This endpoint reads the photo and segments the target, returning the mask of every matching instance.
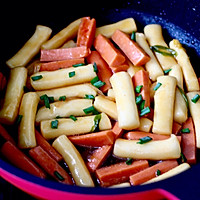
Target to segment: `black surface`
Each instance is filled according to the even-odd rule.
[[[33,33],[37,24],[41,24],[51,27],[55,34],[70,22],[77,18],[84,16],[89,16],[97,18],[97,26],[117,21],[126,17],[134,17],[141,32],[144,24],[151,23],[159,23],[163,26],[165,38],[169,41],[171,38],[176,37],[184,44],[191,59],[192,63],[196,70],[199,68],[200,58],[200,0],[147,0],[135,1],[131,1],[123,1],[119,2],[113,1],[109,1],[110,8],[105,6],[109,2],[101,1],[97,1],[71,2],[71,5],[66,1],[41,2],[33,1],[28,1],[24,3],[16,2],[15,3],[7,2],[1,6],[1,43],[0,70],[5,72],[5,61],[17,52],[17,51],[30,37]],[[199,164],[187,172],[171,179],[166,180],[161,183],[152,184],[147,186],[134,188],[133,191],[141,191],[159,187],[163,188],[171,192],[181,199],[198,199],[200,195],[200,167]],[[5,199],[34,199],[3,180],[0,180],[0,200]],[[109,190],[109,193],[131,193],[130,189],[120,189],[118,190]],[[80,189],[80,192],[87,193],[87,189]],[[100,194],[102,191],[99,187],[96,192]],[[27,176],[27,179],[31,178],[31,176]]]
[[[11,184],[4,180],[5,179],[0,178],[0,200],[23,200],[23,199],[30,200],[34,200],[36,199],[32,197],[26,193],[20,190]]]

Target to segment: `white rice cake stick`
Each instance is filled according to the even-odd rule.
[[[59,88],[47,90],[37,91],[36,93],[40,96],[42,96],[46,94],[49,97],[54,97],[54,100],[57,101],[58,101],[61,96],[65,96],[67,98],[84,98],[86,94],[89,95],[93,95],[95,97],[97,95],[97,91],[91,86],[92,85],[87,83],[85,84],[81,84],[70,86]]]
[[[166,172],[165,173],[158,176],[144,183],[145,184],[153,183],[159,181],[172,177],[189,169],[190,167],[191,166],[187,163],[183,163],[174,168]]]
[[[54,71],[46,71],[35,73],[35,74],[31,76],[31,83],[32,87],[36,90],[43,90],[50,89],[67,86],[84,83],[89,82],[95,77],[97,76],[92,64],[90,64],[88,65],[79,67],[73,68],[75,67],[71,67]],[[38,80],[33,81],[34,77],[42,77]],[[71,77],[70,78],[70,73],[74,73],[75,74]]]
[[[18,140],[18,146],[21,148],[31,148],[36,146],[35,129],[35,118],[39,99],[38,95],[34,92],[29,92],[25,94],[24,93],[21,104],[19,112],[19,116],[20,114],[22,116],[18,131],[19,135]]]
[[[134,30],[135,32],[137,31],[137,27],[134,19],[132,18],[129,18],[122,20],[115,23],[103,26],[96,28],[96,32],[95,36],[99,36],[97,35],[101,34],[109,38],[111,38],[111,37],[113,34],[117,29],[122,31],[128,34],[131,34]]]
[[[47,120],[56,118],[57,117],[63,118],[64,117],[70,117],[70,115],[77,116],[82,116],[86,115],[83,110],[84,109],[92,106],[93,101],[89,99],[73,99],[71,100],[65,101],[61,101],[55,102],[50,104],[50,109],[44,106],[39,109],[36,116],[36,122],[38,123],[43,120]]]
[[[200,91],[196,92],[190,92],[186,94],[189,102],[189,107],[192,118],[194,123],[196,136],[196,144],[197,148],[200,148],[200,100],[199,100],[195,103],[194,104],[191,100],[196,94],[200,95]]]
[[[184,101],[183,97],[178,88],[176,88],[175,96],[174,109],[174,121],[175,121],[181,124],[187,120],[188,116],[188,110],[185,100]]]
[[[135,74],[136,73],[141,70],[145,70],[144,67],[140,66],[136,66],[134,65],[129,61],[127,61],[129,66],[129,69],[128,67],[127,71],[131,77],[132,78]]]
[[[130,76],[127,72],[119,72],[114,74],[113,74],[110,80],[112,86],[114,91],[116,102],[118,117],[119,127],[128,130],[134,129],[139,127],[140,125],[139,115],[138,113],[137,106],[135,100],[135,96],[134,89],[131,77]]]
[[[182,90],[183,88],[183,74],[182,69],[179,64],[177,64],[173,66],[172,65],[171,70],[168,74],[170,76],[172,76],[176,78],[177,80],[177,84]]]
[[[52,31],[49,27],[38,25],[37,26],[35,32],[33,35],[18,52],[10,59],[5,63],[11,68],[13,68],[21,66],[26,66],[29,62],[35,55],[39,53],[41,46],[45,41],[47,41],[50,36],[52,32]]]
[[[137,144],[138,140],[131,140],[121,139],[117,139],[114,145],[114,149],[113,152],[115,156],[126,158],[141,159],[155,160],[159,160],[176,159],[180,157],[181,150],[179,141],[178,140],[176,136],[172,134],[170,138],[169,139],[153,141],[153,140],[148,142],[144,144]]]
[[[174,110],[175,95],[176,85],[176,78],[169,76],[159,76],[157,80],[157,84],[161,84],[159,88],[156,91],[154,97],[154,112],[153,127],[152,129],[153,133],[170,135],[172,133],[172,129]]]
[[[115,95],[113,89],[112,88],[107,91],[107,96],[113,101],[115,101]]]
[[[122,183],[110,186],[109,188],[117,188],[130,187],[131,186],[129,182],[126,182]]]
[[[151,25],[146,25],[144,28],[144,32],[147,39],[150,45],[150,46],[159,45],[166,47],[168,47],[168,46],[165,42],[162,33],[162,27],[158,24],[149,24]],[[169,56],[165,56],[157,52],[155,54],[160,64],[164,71],[165,70],[170,69],[172,66],[177,64],[176,61],[173,57]]]
[[[157,79],[157,77],[164,75],[163,71],[161,67],[153,53],[150,48],[147,42],[145,35],[142,33],[136,33],[136,41],[145,51],[150,57],[151,58],[150,61],[145,64],[145,67],[148,72],[149,72],[149,76],[152,81],[156,81]]]
[[[81,186],[94,187],[94,184],[90,174],[87,168],[83,159],[78,151],[68,138],[64,135],[61,136],[60,136],[53,142],[52,146],[61,154],[68,166],[76,185]]]
[[[8,124],[13,124],[15,121],[17,117],[19,108],[23,94],[24,94],[24,86],[26,85],[27,75],[27,69],[23,67],[19,67],[17,68],[11,69],[10,74],[9,80],[7,86],[6,92],[3,105],[1,110],[0,113],[0,119],[1,123]]]
[[[78,32],[78,29],[81,22],[81,19],[82,18],[78,19],[69,24],[68,26],[55,35],[49,40],[42,45],[42,49],[55,49],[61,47],[65,42],[74,38],[75,38]]]
[[[150,119],[143,117],[141,117],[140,120],[140,124],[139,128],[136,129],[142,131],[146,132],[150,132],[152,127],[153,123]]]
[[[176,59],[181,67],[183,72],[183,74],[187,89],[188,92],[200,90],[198,80],[194,70],[192,66],[188,56],[185,50],[182,46],[178,40],[175,39],[171,41],[169,45],[170,45],[170,48],[173,48],[177,53]]]
[[[55,119],[58,120],[58,127],[56,128],[52,128],[51,126],[51,122],[55,120],[47,120],[41,121],[40,126],[41,132],[44,138],[48,139],[52,139],[57,137],[61,135],[65,135],[69,136],[70,135],[82,134],[91,132],[93,125],[94,127],[95,121],[95,116],[97,115],[93,115],[91,116],[77,117],[77,118],[76,122],[69,118],[59,119]],[[112,128],[111,123],[109,118],[105,113],[101,113],[101,118],[99,124],[99,130],[107,130]]]
[[[105,113],[113,119],[116,120],[118,119],[117,110],[116,103],[111,100],[107,99],[109,98],[103,97],[102,95],[98,95],[100,96],[95,97],[94,106],[98,111],[103,112]]]

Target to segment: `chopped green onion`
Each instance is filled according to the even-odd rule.
[[[180,153],[181,161],[182,163],[187,162],[187,160],[184,154],[182,152]]]
[[[98,73],[97,63],[96,65],[95,61],[93,65],[94,72]]]
[[[95,99],[94,95],[91,95],[85,94],[85,99]]]
[[[42,79],[44,77],[41,75],[37,75],[39,76],[34,76],[30,78],[34,81],[36,81]]]
[[[138,85],[140,86],[136,86],[135,91],[136,93],[140,93],[143,86],[144,85]]]
[[[96,82],[92,85],[95,86],[97,88],[99,88],[103,86],[104,84],[105,86],[105,82],[103,82],[100,80]]]
[[[150,47],[152,51],[153,50],[155,52],[162,54],[164,56],[177,56],[177,52],[173,49],[171,49],[167,47],[159,45],[155,45]]]
[[[97,114],[94,118],[94,124],[91,129],[91,132],[98,131],[99,129],[99,125],[101,118],[101,114]]]
[[[69,78],[71,78],[75,76],[75,71],[71,71],[73,72],[69,72]]]
[[[159,81],[153,89],[155,91],[163,84],[161,83]]]
[[[74,121],[77,121],[77,119],[74,115],[70,115],[69,118],[70,118]]]
[[[58,127],[58,120],[53,120],[55,121],[51,121],[51,128],[53,129],[57,129]]]
[[[39,97],[41,98],[39,99],[44,100],[47,96],[47,98],[49,97],[45,94]]]
[[[149,107],[145,107],[147,108],[142,109],[140,115],[141,117],[151,112],[150,108]]]
[[[145,101],[146,100],[142,100],[139,106],[139,109],[140,111],[144,109]]]
[[[140,138],[138,142],[136,143],[139,144],[143,144],[148,142],[152,140],[152,138],[148,136]]]
[[[161,175],[161,171],[158,169],[157,168],[156,175],[157,176]]]
[[[190,129],[189,128],[185,128],[181,130],[181,133],[190,133]]]
[[[141,103],[143,99],[142,100],[142,95],[140,95],[136,97],[136,104],[140,104]]]
[[[131,165],[133,162],[133,158],[128,158],[126,161],[126,163],[127,165]]]
[[[83,63],[78,63],[80,64],[76,64],[72,65],[74,68],[86,65]]]
[[[95,77],[90,81],[92,85],[96,82],[100,80],[99,79],[97,75],[96,77]]]
[[[90,81],[92,85],[98,88],[103,87],[101,86],[105,85],[105,82],[103,82],[100,80],[99,79],[97,75],[96,77],[95,77]]]
[[[194,103],[195,103],[200,99],[200,95],[198,94],[197,94],[190,100]]]
[[[88,114],[92,114],[90,113],[95,114],[99,114],[99,112],[93,107],[95,106],[91,106],[82,110],[85,112],[83,113]]]
[[[50,109],[50,102],[53,102],[54,101],[54,97],[49,97],[45,94],[41,96],[40,95],[40,99],[44,101],[45,107]]]
[[[177,86],[186,104],[187,108],[189,107],[189,103],[187,97],[182,89],[178,86]]]
[[[59,99],[59,101],[65,101],[66,100],[66,96],[60,96]]]
[[[136,32],[134,30],[131,35],[131,40],[132,40],[136,42]]]
[[[57,180],[64,181],[65,180],[63,176],[57,171],[54,171],[54,175],[59,179]]]
[[[23,115],[18,115],[16,122],[17,125],[19,125],[22,119]]]
[[[165,75],[169,73],[172,69],[167,69],[169,70],[164,70],[164,73]]]

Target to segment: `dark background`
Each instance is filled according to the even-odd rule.
[[[150,14],[152,14],[167,20],[179,26],[200,40],[200,0],[133,0],[125,1],[127,0],[119,1],[113,0],[107,1],[103,0],[99,1],[71,1],[67,0],[63,1],[57,0],[55,1],[30,1],[22,2],[18,1],[14,2],[6,1],[1,7],[1,35],[4,35],[0,42],[3,42],[3,54],[1,57],[7,59],[17,51],[19,47],[21,47],[33,33],[37,24],[46,25],[53,29],[54,33],[56,33],[63,28],[70,22],[80,17],[87,16],[91,16],[97,18],[97,26],[108,23],[108,18],[104,15],[110,13],[109,9],[114,8],[116,15],[124,9],[131,9]],[[115,21],[114,17],[109,19],[111,21]]]
[[[87,16],[96,17],[98,26],[120,20],[117,17],[126,16],[126,9],[134,11],[134,15],[138,16],[145,22],[149,21],[146,18],[142,19],[141,11],[147,14],[156,16],[153,20],[158,23],[161,22],[160,18],[164,19],[164,22],[173,23],[180,27],[181,31],[181,42],[186,46],[192,61],[195,67],[200,67],[200,13],[200,0],[140,0],[136,1],[132,0],[128,1],[89,1],[76,1],[72,2],[66,1],[32,1],[12,2],[8,1],[3,3],[0,8],[1,26],[0,37],[1,35],[1,45],[0,68],[1,71],[7,71],[5,65],[5,61],[15,54],[32,35],[35,30],[35,26],[39,24],[48,26],[53,29],[53,34],[56,33],[65,27],[71,22],[80,17]],[[0,179],[0,200],[21,199],[34,199],[2,179]],[[136,21],[140,31],[142,31],[142,23]],[[180,191],[178,194],[184,199],[187,195],[182,195]],[[190,199],[195,199],[195,195],[190,194]],[[167,32],[166,36],[169,36]],[[189,178],[189,174],[186,178]]]

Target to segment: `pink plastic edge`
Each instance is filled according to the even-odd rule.
[[[45,187],[28,181],[21,178],[4,170],[4,169],[0,168],[0,176],[13,185],[27,193],[35,197],[44,199],[53,200],[57,199],[58,200],[69,198],[72,200],[80,199],[81,197],[81,200],[94,200],[92,199],[98,200],[103,199],[101,198],[108,200],[121,200],[122,198],[126,198],[126,200],[132,199],[134,198],[138,200],[142,200],[146,199],[151,200],[156,200],[164,198],[170,200],[180,200],[172,194],[162,189],[155,189],[147,191],[132,193],[127,194],[107,195],[84,194],[67,192],[68,191],[62,191]]]

